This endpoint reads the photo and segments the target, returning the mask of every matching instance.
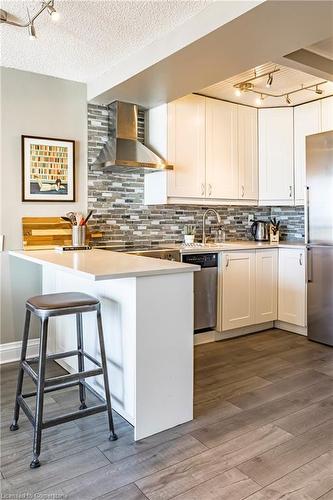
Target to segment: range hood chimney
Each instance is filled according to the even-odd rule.
[[[138,140],[137,130],[138,110],[138,105],[116,101],[110,105],[110,112],[113,119],[110,131],[110,136],[93,165],[94,169],[100,169],[110,171],[124,171],[131,168],[145,168],[159,170],[172,170],[173,166],[168,164]]]

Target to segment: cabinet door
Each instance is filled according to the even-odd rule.
[[[277,298],[278,284],[277,277],[278,249],[274,250],[264,250],[256,251],[256,322],[257,324],[269,321],[273,321],[277,319]]]
[[[324,132],[328,131],[333,130],[333,96],[329,97],[321,100],[322,120],[321,127],[321,131]]]
[[[239,192],[238,196],[240,200],[258,200],[258,124],[257,109],[239,105],[238,107],[238,149],[239,171]]]
[[[205,191],[205,97],[194,95],[189,95],[168,104],[168,162],[174,165],[174,169],[168,177],[168,196],[181,197],[204,197]]]
[[[289,108],[274,108],[259,110],[259,201],[261,205],[294,205],[293,179],[293,109]]]
[[[206,99],[206,197],[211,198],[238,199],[238,157],[237,134],[237,105],[230,103],[212,99]]]
[[[301,326],[306,326],[306,297],[305,250],[299,249],[287,249],[279,248],[279,275],[278,298],[278,320]]]
[[[319,133],[321,128],[321,105],[320,101],[316,101],[307,104],[298,106],[294,108],[294,147],[295,169],[295,204],[299,205],[304,203],[304,197],[306,166],[306,136],[309,135]]]
[[[250,325],[255,323],[255,252],[250,251],[244,252],[234,252],[224,253],[222,260],[223,264],[222,279],[222,330],[224,331],[246,326]]]

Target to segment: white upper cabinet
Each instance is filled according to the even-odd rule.
[[[231,199],[238,199],[238,144],[237,121],[237,105],[222,101],[211,99],[206,99],[206,197],[210,198]]]
[[[168,181],[168,196],[185,198],[192,197],[200,198],[205,196],[205,98],[197,95],[189,95],[185,97],[172,102],[168,104],[167,151],[167,158],[168,162],[174,165],[174,172],[169,172]]]
[[[258,200],[258,114],[257,109],[246,106],[241,106],[237,106],[238,114],[238,162],[239,166],[238,199],[243,200]]]
[[[322,114],[322,132],[333,130],[333,96],[329,97],[321,100]]]
[[[304,203],[304,192],[306,180],[306,136],[318,133],[321,131],[321,103],[320,100],[298,106],[294,108],[294,150],[295,172],[295,204],[300,205]]]
[[[293,159],[293,108],[272,108],[259,110],[259,205],[294,205]]]

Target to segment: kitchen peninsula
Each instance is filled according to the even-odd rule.
[[[101,300],[103,323],[113,408],[134,426],[134,436],[137,440],[193,419],[193,272],[199,270],[198,266],[94,249],[85,251],[57,252],[53,250],[21,251],[10,251],[11,256],[41,265],[43,270],[43,293],[78,291],[96,296]],[[75,316],[54,318],[50,325],[50,353],[74,349]],[[86,313],[83,319],[85,350],[94,357],[99,357],[96,324],[94,313]],[[94,390],[103,394],[103,382],[98,377],[88,380]],[[68,358],[60,363],[71,372],[77,369],[76,360]]]

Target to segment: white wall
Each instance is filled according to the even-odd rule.
[[[0,176],[0,233],[5,235],[5,250],[22,248],[22,236],[21,217],[26,216],[59,216],[70,210],[86,211],[87,207],[87,101],[85,84],[7,68],[1,68],[1,128],[0,141],[1,153]],[[76,203],[52,202],[21,202],[21,134],[71,139],[76,141]],[[0,266],[1,291],[0,301],[1,331],[0,329],[1,344],[21,340],[25,298],[41,292],[41,271],[39,266],[23,263],[9,256],[5,253],[1,253]]]

